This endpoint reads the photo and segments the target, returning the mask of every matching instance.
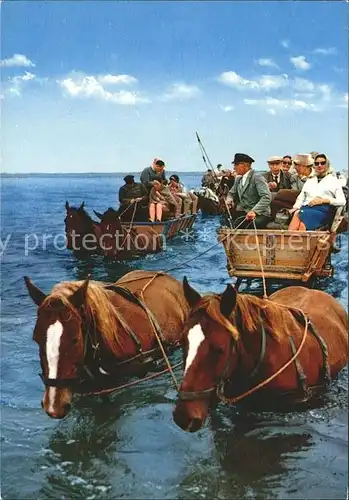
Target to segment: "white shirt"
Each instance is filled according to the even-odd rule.
[[[251,171],[251,169],[249,170],[243,175],[242,174],[241,185],[243,187],[245,185],[247,178],[249,175]]]
[[[299,209],[303,206],[308,205],[310,201],[317,197],[329,199],[332,206],[345,206],[346,202],[341,183],[335,176],[329,174],[319,181],[317,176],[312,177],[307,179],[302,190],[296,200],[293,208]]]

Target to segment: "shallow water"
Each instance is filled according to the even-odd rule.
[[[172,242],[163,253],[133,262],[121,263],[106,263],[100,258],[80,262],[67,251],[53,248],[53,236],[64,233],[65,199],[75,206],[85,200],[87,211],[103,211],[109,206],[115,206],[120,176],[94,176],[16,177],[2,178],[2,242],[11,233],[11,238],[4,253],[2,266],[1,363],[1,457],[2,463],[1,486],[3,499],[89,499],[132,498],[184,499],[233,498],[254,499],[345,498],[348,479],[348,371],[344,370],[317,408],[291,413],[248,413],[221,405],[209,418],[205,428],[193,435],[181,431],[171,419],[176,394],[169,376],[162,377],[107,398],[76,398],[72,412],[62,421],[50,420],[41,409],[42,385],[37,374],[40,370],[37,349],[31,338],[37,312],[24,287],[23,276],[28,274],[42,290],[48,291],[57,281],[81,279],[91,272],[93,279],[113,281],[134,268],[167,270],[186,261],[215,244],[218,219],[198,217],[193,234]],[[223,247],[217,246],[201,258],[171,273],[181,280],[185,274],[199,291],[222,291],[229,281]],[[320,281],[318,287],[332,294],[347,307],[348,299],[347,267],[348,243],[346,236],[341,236],[342,252],[335,256],[336,270],[334,278]],[[186,174],[183,178],[188,187],[199,186],[200,177]],[[253,281],[248,289],[254,293],[261,293],[261,282]],[[36,232],[38,239],[27,236],[29,247],[38,247],[25,253],[25,236]],[[43,234],[52,235],[44,247]],[[63,246],[62,238],[57,244]]]

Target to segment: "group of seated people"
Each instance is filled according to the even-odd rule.
[[[234,166],[234,183],[227,195],[226,201],[231,217],[240,228],[252,227],[254,221],[256,228],[276,227],[272,225],[279,211],[287,212],[286,222],[289,230],[297,231],[314,230],[330,224],[337,208],[346,205],[343,182],[335,174],[326,155],[322,153],[296,154],[293,158],[288,155],[283,157],[273,156],[267,160],[269,171],[263,174],[252,169],[253,158],[243,153],[236,153],[232,162]]]
[[[198,199],[196,195],[188,191],[180,181],[178,175],[171,175],[168,181],[166,178],[165,171],[165,164],[163,160],[155,158],[151,166],[144,169],[141,173],[140,178],[140,182],[135,182],[134,175],[127,175],[124,179],[125,184],[119,189],[119,215],[125,220],[159,222],[168,217],[173,217],[178,218],[185,215],[197,213],[197,209]]]

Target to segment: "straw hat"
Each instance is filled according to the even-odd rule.
[[[313,165],[314,164],[314,160],[312,156],[309,154],[296,154],[293,158],[293,162],[298,165],[305,166],[307,166],[308,167]]]

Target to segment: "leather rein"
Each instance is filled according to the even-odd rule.
[[[160,345],[148,351],[142,351],[142,345],[137,336],[119,312],[118,319],[121,325],[126,332],[132,339],[135,344],[137,355],[114,364],[115,373],[121,368],[136,363],[146,364],[155,361],[158,353],[162,351],[165,361],[167,357],[163,345],[165,342],[161,329],[155,317],[143,300],[134,293],[120,285],[108,284],[103,288],[112,291],[142,308],[146,313],[157,340]],[[99,343],[92,337],[97,333],[83,330],[84,348],[84,364],[80,369],[77,377],[63,378],[49,378],[42,373],[38,374],[46,387],[67,388],[72,388],[81,394],[96,394],[115,391],[129,385],[135,385],[132,383],[106,389],[91,391],[78,391],[87,382],[95,383],[99,381],[102,376],[104,380],[113,376],[104,370],[100,366],[98,374],[94,374],[87,365],[86,358],[88,347],[91,347],[93,351],[92,357],[96,360],[99,350]],[[178,342],[167,346],[167,353],[170,354],[179,346]],[[156,277],[163,273],[157,273],[143,288],[140,292],[142,299],[144,290]],[[170,367],[157,373],[151,377],[158,376],[165,372],[172,371]]]
[[[301,342],[297,350],[292,350],[293,354],[291,358],[278,370],[272,375],[252,387],[240,395],[229,398],[225,396],[225,384],[228,377],[231,358],[233,353],[237,349],[238,339],[236,342],[231,336],[230,347],[230,355],[227,360],[224,370],[214,386],[206,389],[195,391],[178,391],[178,400],[183,401],[209,400],[214,392],[220,401],[230,404],[234,404],[249,396],[269,383],[284,371],[291,363],[296,361],[304,345],[307,335],[309,329],[320,345],[323,355],[324,364],[323,368],[325,384],[328,384],[330,380],[330,372],[328,364],[328,355],[326,343],[316,331],[310,320],[304,312],[297,308],[286,308],[291,312],[296,320],[301,320],[304,325],[304,329]],[[261,349],[259,358],[255,367],[249,376],[251,380],[256,376],[265,356],[266,346],[266,333],[263,325],[261,325]],[[291,336],[290,341],[291,347],[295,345]],[[296,363],[296,368],[299,374],[301,369]],[[308,387],[305,387],[305,393],[308,393]]]

